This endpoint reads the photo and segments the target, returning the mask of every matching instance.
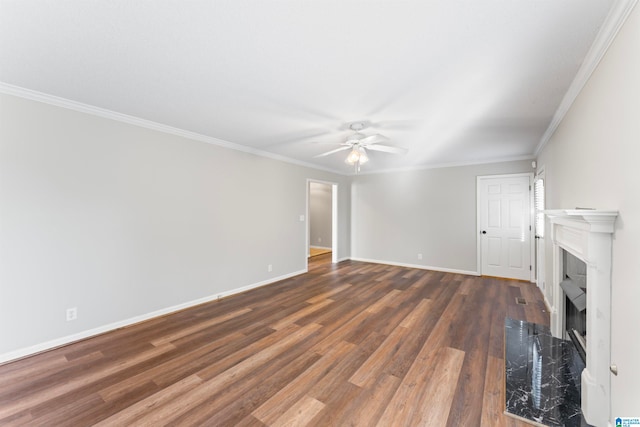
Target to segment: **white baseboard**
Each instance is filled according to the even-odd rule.
[[[252,284],[242,287],[201,298],[134,317],[77,333],[38,344],[2,354],[0,354],[0,364],[19,359],[69,344],[84,339],[138,323],[188,308],[253,289],[273,283],[308,272],[307,268],[298,271]]]
[[[360,258],[351,257],[350,259],[354,261],[367,262],[369,263],[384,264],[395,266],[428,270],[443,272],[476,276],[480,276],[480,273],[473,271],[454,269],[439,267],[421,265],[417,264],[401,263],[389,261]]]
[[[310,248],[316,249],[331,250],[332,250],[332,247],[328,247],[320,246],[310,245]]]

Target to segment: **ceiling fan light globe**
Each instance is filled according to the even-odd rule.
[[[352,149],[351,151],[345,160],[345,162],[351,165],[353,165],[360,161],[361,156],[360,152],[356,149]]]
[[[360,154],[359,159],[359,164],[364,164],[368,162],[369,160],[369,159],[364,149],[360,148],[359,153]]]
[[[365,163],[369,161],[369,159],[365,151],[362,147],[354,147],[349,154],[345,160],[346,163],[350,165],[360,165]]]

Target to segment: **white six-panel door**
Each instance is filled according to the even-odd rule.
[[[525,280],[531,280],[531,205],[530,184],[531,176],[527,174],[478,177],[478,219],[480,244],[481,274],[484,275]]]

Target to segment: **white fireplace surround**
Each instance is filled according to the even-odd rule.
[[[586,367],[581,374],[582,410],[587,422],[596,426],[606,426],[610,419],[611,293],[611,267],[612,241],[617,211],[577,209],[569,210],[544,210],[552,225],[551,236],[553,247],[553,278],[550,293],[546,296],[550,311],[550,323],[552,334],[559,338],[564,338],[565,299],[560,284],[563,279],[563,269],[562,248],[586,263],[587,271],[587,315],[586,328],[587,334]]]

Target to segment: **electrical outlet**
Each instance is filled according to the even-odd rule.
[[[68,321],[72,321],[77,319],[77,307],[72,307],[74,308],[68,308],[66,311],[66,320]]]
[[[268,272],[272,272],[272,268],[273,269],[271,264],[270,263],[267,267]]]
[[[423,255],[421,253],[417,254],[417,256],[418,260],[422,260],[423,259]]]
[[[320,237],[318,237],[317,241],[318,239],[318,243],[321,243],[322,242],[322,238]]]

